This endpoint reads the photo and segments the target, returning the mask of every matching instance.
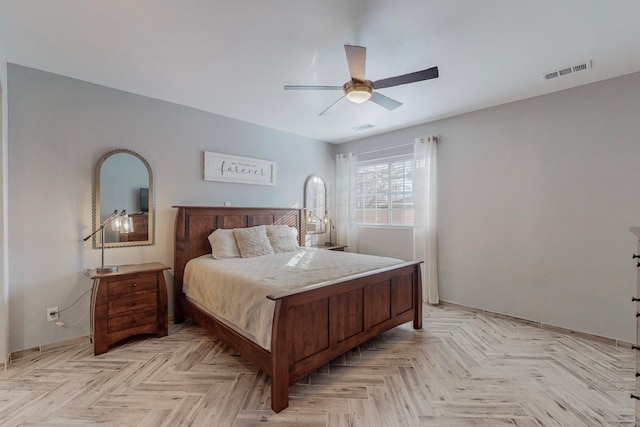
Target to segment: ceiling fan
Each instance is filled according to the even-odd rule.
[[[322,115],[345,96],[351,101],[355,103],[362,103],[370,100],[388,110],[393,110],[402,105],[402,103],[381,94],[376,90],[436,78],[439,76],[437,66],[427,69],[398,76],[383,79],[375,81],[365,80],[365,73],[366,47],[345,45],[345,51],[349,68],[351,79],[342,86],[284,85],[284,90],[343,90],[344,95],[319,114]]]

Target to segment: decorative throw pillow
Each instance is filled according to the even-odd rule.
[[[241,228],[237,228],[233,230],[237,245],[241,254],[242,258],[247,258],[271,254],[275,253],[266,234],[266,230],[265,226],[255,226],[257,227]]]
[[[297,229],[286,225],[271,225],[266,227],[266,234],[273,249],[274,253],[289,252],[295,251],[299,248],[297,240]]]
[[[241,256],[235,237],[233,230],[229,229],[217,229],[210,234],[208,238],[211,245],[213,258],[217,259],[240,258]]]

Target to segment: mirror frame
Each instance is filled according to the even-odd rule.
[[[325,214],[327,210],[327,194],[326,183],[324,179],[317,174],[313,174],[308,177],[305,182],[304,191],[304,206],[306,211],[310,211],[310,207],[308,201],[308,197],[311,197],[310,191],[310,187],[315,179],[319,179],[321,181],[324,188],[324,198],[323,202],[324,206],[324,212],[321,212],[318,216],[317,212],[313,212],[320,218],[321,229],[311,232],[307,230],[306,234],[326,234],[325,224],[323,220]],[[307,218],[304,219],[307,221]]]
[[[150,246],[155,244],[155,196],[153,174],[151,167],[144,157],[134,151],[126,149],[116,149],[103,154],[98,161],[95,170],[93,193],[93,230],[97,230],[100,225],[100,178],[102,166],[107,159],[116,154],[129,154],[139,159],[146,168],[149,177],[148,236],[147,240],[130,242],[113,242],[104,244],[104,248],[128,247],[137,246]],[[92,244],[93,249],[101,249],[100,232],[93,235]]]

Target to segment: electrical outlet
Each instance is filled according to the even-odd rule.
[[[48,322],[54,321],[58,321],[58,307],[53,307],[51,308],[47,308],[46,313]]]

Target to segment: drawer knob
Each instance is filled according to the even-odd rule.
[[[640,372],[637,372],[636,370],[635,377],[637,377],[635,378],[640,377]]]
[[[136,288],[134,287],[137,287],[137,283],[133,283],[132,286],[132,287]],[[640,263],[638,263],[639,265],[637,266],[640,266]]]
[[[631,349],[636,350],[640,350],[640,347],[639,347],[635,345],[631,345]]]
[[[632,394],[629,396],[633,399],[635,399],[640,400],[640,396],[634,395],[636,394]]]
[[[137,319],[132,319],[132,323],[134,324],[137,323],[136,320]]]
[[[131,303],[132,306],[135,306],[137,303],[137,301],[133,300]]]
[[[632,297],[632,299],[630,299],[634,302],[636,302],[640,301],[640,298]]]
[[[634,254],[632,255],[632,259],[640,258],[640,255]]]

